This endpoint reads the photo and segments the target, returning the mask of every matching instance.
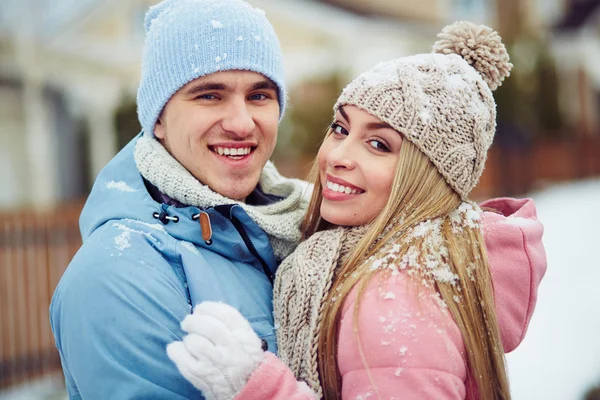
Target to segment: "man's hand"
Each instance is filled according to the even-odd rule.
[[[235,309],[227,304],[215,302],[202,302],[195,307],[193,313],[189,315],[182,321],[181,326],[184,331],[188,333],[182,340],[171,343],[167,346],[167,353],[169,357],[176,365],[182,375],[201,391],[207,400],[226,400],[233,399],[238,392],[244,387],[249,377],[264,358],[264,352],[261,347],[261,341],[251,327],[248,321]]]

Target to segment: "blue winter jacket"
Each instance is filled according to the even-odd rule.
[[[267,342],[270,351],[276,351],[272,309],[272,285],[270,280],[276,269],[276,260],[267,236],[239,205],[225,205],[203,210],[210,215],[213,231],[212,242],[209,246],[202,238],[199,223],[192,218],[202,210],[196,207],[177,208],[156,202],[149,193],[133,160],[134,139],[100,173],[80,218],[83,245],[69,265],[55,291],[50,308],[51,324],[61,359],[70,399],[202,399],[201,395],[178,371],[166,354],[166,344],[183,338],[180,322],[191,310],[193,305],[206,300],[226,302],[241,311],[261,338]],[[156,217],[162,212],[178,221],[163,219],[167,224],[161,223]]]

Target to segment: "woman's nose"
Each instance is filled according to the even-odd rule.
[[[350,170],[355,168],[356,164],[354,154],[354,145],[351,140],[347,139],[338,144],[335,148],[331,149],[327,155],[327,160],[329,167],[333,168],[342,169],[346,169]]]

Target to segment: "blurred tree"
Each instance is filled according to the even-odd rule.
[[[93,187],[94,180],[91,175],[90,137],[91,134],[89,124],[82,119],[78,120],[78,137],[79,139],[77,144],[79,153],[80,154],[82,175],[83,175],[82,190],[87,196]]]
[[[494,94],[497,103],[498,121],[502,121],[519,127],[533,138],[542,138],[557,137],[563,132],[564,124],[559,103],[559,87],[555,61],[551,55],[547,43],[541,40],[531,39],[520,39],[517,43],[507,45],[514,67],[510,76]]]
[[[564,127],[564,119],[562,118],[559,101],[559,91],[558,78],[555,61],[548,49],[547,45],[540,46],[540,55],[537,59],[537,63],[535,72],[537,79],[537,84],[536,99],[535,103],[537,120],[537,127],[536,132],[542,136],[549,137],[558,137]]]
[[[503,121],[519,125],[531,125],[531,118],[528,112],[528,105],[532,105],[532,97],[528,89],[521,84],[520,73],[518,67],[518,63],[513,56],[510,61],[515,65],[510,75],[494,93],[494,95],[497,105],[497,117],[498,121]],[[509,54],[513,54],[511,46],[507,46]]]
[[[142,130],[138,119],[135,99],[128,98],[123,101],[117,110],[115,117],[115,123],[118,137],[117,142],[119,151],[123,147]]]
[[[273,159],[282,173],[289,176],[304,177],[312,160],[316,154],[327,129],[332,120],[333,115],[332,108],[346,82],[340,73],[312,79],[304,82],[290,90],[289,106],[279,130],[279,135]]]
[[[560,113],[558,79],[555,62],[551,54],[548,42],[534,23],[535,19],[532,14],[535,9],[530,1],[514,0],[496,1],[497,28],[509,52],[514,68],[511,75],[495,93],[498,111],[498,120],[518,127],[532,138],[558,137],[563,130],[564,121]]]
[[[294,150],[300,153],[315,155],[324,136],[324,133],[332,119],[332,108],[341,91],[343,85],[342,80],[338,74],[320,78],[305,82],[291,91],[289,102],[290,106],[286,115],[287,119],[285,127],[292,128],[289,142]]]
[[[494,143],[499,153],[498,181],[502,195],[519,196],[529,191],[535,179],[532,162],[532,155],[536,140],[542,139],[558,138],[564,131],[564,119],[560,116],[558,78],[554,60],[545,41],[531,36],[523,36],[506,45],[514,67],[510,76],[494,94],[497,105],[497,129]]]

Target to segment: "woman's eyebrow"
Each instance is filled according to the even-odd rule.
[[[345,111],[343,106],[339,108],[339,111],[342,115],[345,120],[349,123],[351,123],[350,119],[346,112]]]
[[[389,129],[395,129],[392,127],[388,124],[384,122],[371,122],[366,125],[366,128],[369,130]]]
[[[382,121],[378,121],[376,122],[370,122],[366,124],[365,128],[369,130],[390,129],[396,130],[394,128],[387,123],[386,123]],[[343,106],[338,109],[341,114],[346,121],[350,124],[352,124],[348,115],[345,111]]]

